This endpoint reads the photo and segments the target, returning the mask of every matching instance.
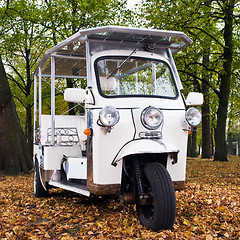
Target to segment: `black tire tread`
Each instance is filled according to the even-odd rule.
[[[154,203],[155,205],[153,218],[151,222],[147,222],[141,210],[141,206],[138,206],[138,212],[141,223],[149,229],[154,230],[152,231],[157,231],[161,229],[172,229],[175,220],[176,210],[176,205],[175,192],[171,178],[169,174],[163,165],[159,163],[150,163],[144,166],[144,172],[150,184],[153,193]]]

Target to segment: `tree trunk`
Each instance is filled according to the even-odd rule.
[[[27,141],[27,145],[29,150],[29,152],[32,156],[33,152],[33,136],[32,119],[32,110],[31,112],[32,108],[30,104],[28,106],[27,104],[26,111],[26,128],[25,137]]]
[[[26,107],[26,127],[25,136],[27,140],[27,144],[29,151],[29,152],[32,156],[33,152],[33,137],[32,118],[32,107],[30,103],[28,103]],[[25,49],[25,51],[26,57],[25,55],[26,63],[27,82],[26,87],[26,97],[28,100],[31,94],[32,81],[31,76],[30,57],[31,50],[29,49]]]
[[[237,154],[240,156],[240,131],[238,134],[238,139],[237,137],[238,143],[237,147],[238,146],[237,148],[238,150]]]
[[[202,92],[204,96],[204,102],[202,106],[202,158],[208,158],[208,159],[212,157],[211,144],[211,136],[210,121],[210,117],[209,98],[209,88],[207,84],[208,81],[209,83],[210,78],[209,73],[205,73],[205,70],[203,74],[203,75]],[[209,53],[207,53],[207,54],[203,56],[203,65],[205,66],[209,66]]]
[[[225,2],[224,6],[225,10],[224,27],[224,37],[225,45],[223,55],[223,70],[220,74],[220,78],[221,82],[220,85],[219,100],[219,104],[217,114],[217,125],[215,135],[215,152],[214,161],[227,161],[226,140],[226,127],[227,113],[228,105],[230,90],[231,70],[232,66],[233,54],[233,43],[232,39],[233,35],[233,12],[235,0],[231,0],[230,2]]]
[[[0,171],[6,174],[28,173],[28,172],[32,167],[32,163],[30,155],[26,146],[26,142],[18,117],[15,106],[8,83],[2,60],[0,55],[0,127],[1,125],[0,132]]]
[[[211,134],[211,149],[213,156],[215,153],[215,147],[214,149],[215,144],[214,139],[215,139],[214,135],[215,137],[215,129],[213,126]]]
[[[188,152],[187,150],[188,154],[187,152],[188,157],[196,157],[198,156],[197,149],[197,132],[195,131],[194,130],[190,136],[189,134],[188,143]]]
[[[233,143],[232,145],[233,141],[233,136],[230,132],[227,136],[227,153],[231,155],[235,154],[233,152]]]

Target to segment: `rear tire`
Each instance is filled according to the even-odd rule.
[[[148,229],[155,231],[168,229],[172,229],[175,220],[176,210],[176,203],[175,192],[171,178],[168,172],[162,164],[158,163],[150,163],[145,165],[144,169],[143,180],[143,184],[145,192],[149,197],[151,201],[148,205],[143,205],[137,204],[137,211],[141,224],[145,226]]]
[[[47,197],[48,195],[48,187],[47,189],[43,186],[40,174],[39,163],[38,165],[38,161],[36,158],[34,166],[34,195],[37,197]]]

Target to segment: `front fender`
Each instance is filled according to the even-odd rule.
[[[177,153],[180,151],[170,144],[166,142],[163,142],[159,140],[149,139],[133,139],[125,144],[119,151],[112,162],[112,165],[116,166],[116,163],[124,157],[130,155],[136,154],[151,153],[173,153],[173,152]]]

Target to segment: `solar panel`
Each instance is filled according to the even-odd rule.
[[[86,74],[86,47],[85,45],[86,41],[94,42],[98,42],[99,45],[108,43],[123,44],[127,45],[128,44],[135,48],[139,45],[151,45],[155,47],[161,47],[170,48],[173,55],[184,48],[192,42],[183,32],[149,29],[144,29],[114,26],[108,26],[104,27],[100,27],[89,29],[80,30],[80,31],[63,41],[46,52],[39,64],[42,69],[42,73],[46,75],[50,75],[50,63],[49,59],[52,55],[56,57],[56,75],[61,75],[65,74],[66,75],[74,73],[73,75],[80,78],[82,74]]]

